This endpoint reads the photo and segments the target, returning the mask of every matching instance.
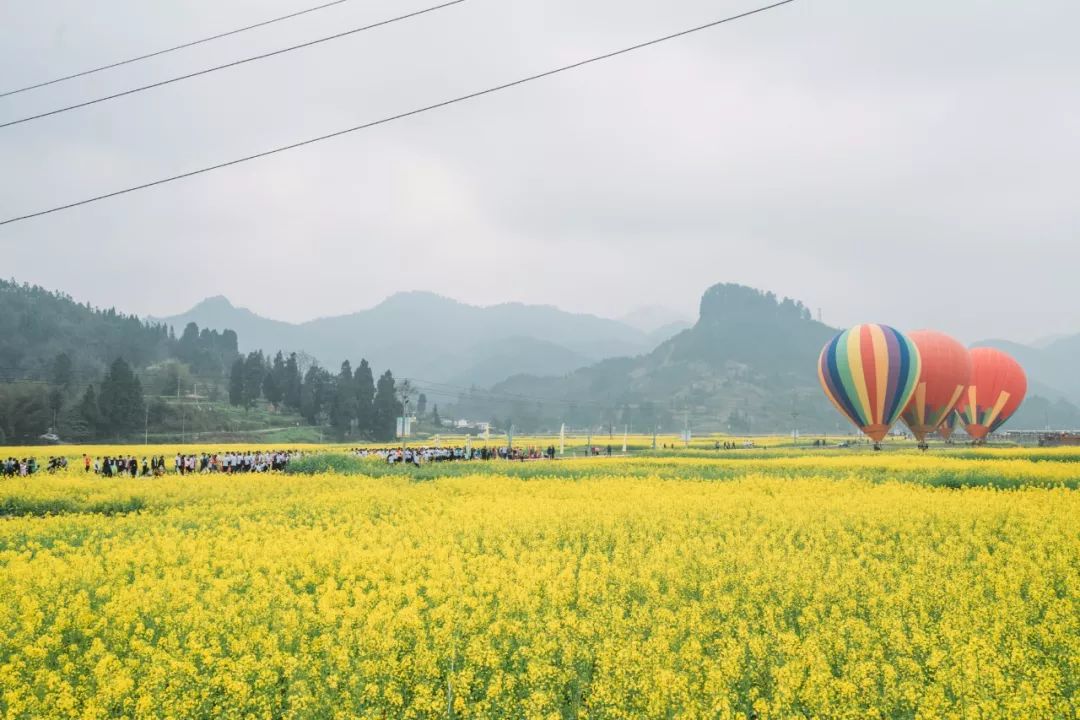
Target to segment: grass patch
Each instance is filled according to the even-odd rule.
[[[108,516],[130,513],[145,509],[147,504],[144,498],[140,497],[88,499],[76,496],[62,497],[32,497],[15,495],[0,498],[0,517],[19,517],[23,516],[40,517],[68,514],[96,514]]]
[[[350,475],[370,475],[373,467],[377,467],[376,463],[352,455],[333,453],[319,453],[290,461],[286,469],[286,474],[299,475],[311,475],[327,473]]]

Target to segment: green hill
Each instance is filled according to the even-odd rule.
[[[807,431],[836,431],[839,417],[821,394],[816,375],[816,356],[835,330],[814,320],[806,307],[793,300],[735,284],[717,284],[703,294],[698,322],[644,355],[606,360],[557,378],[521,374],[495,386],[489,393],[472,393],[461,400],[459,414],[511,419],[524,431],[565,422],[575,425],[602,423],[633,426],[642,432],[658,425],[667,430],[680,429],[688,419],[693,428],[744,432],[789,430],[794,426]]]

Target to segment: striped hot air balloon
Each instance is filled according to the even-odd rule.
[[[950,440],[955,430],[961,423],[961,419],[959,413],[955,409],[948,414],[944,421],[939,425],[938,430],[939,435],[946,441]]]
[[[921,361],[921,370],[913,396],[900,416],[924,448],[927,435],[933,434],[954,410],[968,384],[971,374],[971,359],[966,347],[954,339],[941,333],[927,330],[910,332],[908,336],[918,349]]]
[[[1019,363],[1006,353],[993,348],[983,347],[971,349],[972,375],[968,388],[957,407],[968,434],[976,441],[982,441],[989,434],[997,430],[1019,408],[1026,394],[1027,384],[1026,375]]]
[[[876,442],[883,440],[911,398],[921,371],[921,363],[918,348],[909,338],[889,326],[874,324],[862,324],[840,333],[823,348],[818,365],[819,379],[825,392],[836,408],[857,427]]]

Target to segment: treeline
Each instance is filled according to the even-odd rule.
[[[75,302],[71,297],[36,286],[0,280],[0,373],[6,382],[30,381],[49,382],[53,364],[59,355],[65,355],[72,361],[72,374],[77,379],[100,379],[116,357],[123,357],[135,367],[143,367],[173,356],[178,341],[166,325],[146,322],[112,309],[100,309]]]
[[[24,381],[0,385],[0,444],[34,444],[46,431],[62,426],[67,439],[82,440],[123,437],[143,427],[145,409],[142,386],[131,365],[122,359],[114,360],[99,385],[87,384],[80,395],[76,387],[72,361],[66,354],[62,353],[55,358],[46,381]]]
[[[271,361],[261,352],[240,355],[237,334],[231,330],[216,331],[188,323],[178,337],[174,328],[109,309],[99,309],[37,286],[0,280],[0,444],[30,444],[50,439],[49,432],[67,441],[121,440],[141,436],[144,430],[171,433],[196,424],[201,431],[227,430],[238,425],[255,430],[265,422],[265,413],[255,415],[246,423],[235,421],[235,412],[214,403],[227,385],[230,404],[250,408],[263,399],[279,411],[299,414],[308,425],[327,427],[338,437],[386,441],[394,439],[396,419],[403,412],[393,374],[388,371],[376,380],[366,360],[354,372],[347,361],[336,375],[311,362],[304,355],[277,353]],[[190,408],[209,398],[209,409]]]
[[[263,398],[275,408],[284,408],[298,413],[311,425],[328,426],[338,437],[364,439],[380,442],[392,441],[395,436],[397,418],[403,413],[403,405],[398,395],[398,389],[391,370],[385,371],[376,382],[368,362],[362,359],[354,372],[349,361],[344,361],[336,375],[314,363],[302,373],[297,353],[292,353],[286,358],[280,350],[271,361],[259,350],[234,360],[229,377],[229,403],[235,406],[249,408]]]

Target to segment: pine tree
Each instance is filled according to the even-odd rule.
[[[121,435],[132,431],[141,424],[144,409],[141,384],[128,363],[121,358],[117,358],[111,366],[101,385],[98,403],[105,432],[110,435]]]
[[[101,420],[97,397],[93,385],[88,385],[78,406],[78,416],[85,424],[88,433],[91,437],[95,437],[99,434],[101,425]]]
[[[195,363],[200,347],[200,333],[198,325],[193,322],[189,322],[185,327],[178,341],[177,346],[176,353],[179,358],[185,362],[191,364]]]
[[[387,370],[379,379],[376,388],[373,404],[373,422],[372,435],[374,440],[378,442],[387,442],[395,439],[397,418],[401,415],[403,408],[397,396],[394,378],[391,371]]]
[[[285,393],[286,369],[285,361],[282,352],[278,351],[275,355],[271,369],[266,375],[263,382],[263,393],[267,399],[276,409],[282,401]]]
[[[347,360],[342,363],[339,374],[335,380],[330,415],[330,422],[336,432],[340,436],[345,436],[351,428],[353,421],[356,417],[357,400],[351,364]]]
[[[282,383],[284,404],[289,408],[295,411],[299,411],[301,406],[302,382],[298,361],[296,353],[291,353],[285,364],[284,379]]]
[[[232,366],[229,379],[229,399],[230,405],[237,406],[241,406],[244,402],[244,386],[245,364],[243,357],[237,357]]]
[[[261,350],[250,352],[244,362],[243,373],[243,406],[248,409],[253,408],[261,395],[264,376],[266,372],[264,356]]]
[[[427,407],[427,399],[426,394],[421,392],[418,397],[416,408],[417,417],[421,419],[425,416]]]
[[[311,365],[304,377],[301,394],[300,412],[307,422],[313,425],[322,424],[330,399],[330,385],[332,378],[326,371],[316,365]]]
[[[371,369],[366,359],[362,359],[354,373],[354,389],[356,396],[355,414],[357,422],[357,429],[360,435],[364,437],[372,438],[374,426],[373,403],[375,392],[375,384]]]
[[[433,405],[432,422],[435,426],[437,428],[441,427],[442,423],[439,413],[437,404]]]

